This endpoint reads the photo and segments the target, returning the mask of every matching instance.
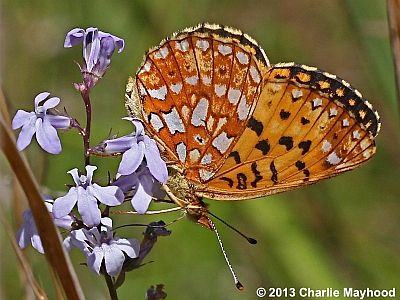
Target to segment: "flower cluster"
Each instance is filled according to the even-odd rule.
[[[111,34],[100,31],[96,28],[90,27],[85,30],[80,28],[72,29],[67,35],[63,46],[67,48],[83,43],[83,57],[84,61],[81,67],[81,71],[83,75],[84,82],[88,88],[93,87],[101,77],[103,77],[111,62],[111,57],[117,47],[119,53],[123,51],[124,47],[124,40]]]
[[[64,240],[64,244],[68,250],[76,246],[86,255],[88,267],[98,274],[100,274],[102,264],[104,259],[105,270],[108,275],[115,276],[119,274],[125,260],[125,255],[130,258],[138,258],[140,245],[136,239],[125,239],[114,236],[112,229],[112,219],[105,217],[101,219],[100,231],[98,227],[94,227],[90,229],[84,229],[74,230],[69,237]]]
[[[44,197],[45,204],[56,225],[67,230],[68,234],[64,241],[64,245],[67,249],[76,248],[82,251],[87,261],[87,266],[97,274],[113,276],[132,270],[132,262],[140,263],[153,246],[157,235],[167,235],[171,232],[160,230],[166,225],[162,221],[156,225],[149,225],[158,228],[151,239],[145,237],[143,251],[137,239],[117,237],[112,227],[113,221],[110,217],[110,210],[127,202],[140,214],[146,213],[152,199],[165,197],[160,186],[167,181],[168,175],[167,167],[161,156],[156,142],[147,135],[140,120],[126,117],[134,126],[134,131],[128,135],[106,139],[95,147],[90,148],[90,122],[83,128],[77,120],[70,116],[61,113],[54,108],[61,102],[57,97],[49,97],[51,93],[43,92],[35,96],[33,112],[18,110],[12,121],[12,129],[21,129],[17,141],[17,146],[20,151],[26,148],[31,142],[34,135],[41,148],[52,154],[60,154],[62,149],[57,129],[77,129],[84,142],[85,172],[80,172],[77,167],[68,171],[74,182],[66,194],[54,200],[49,197]],[[94,28],[83,29],[75,28],[67,34],[64,45],[67,48],[83,43],[83,62],[81,66],[82,82],[75,84],[84,101],[87,120],[91,120],[90,100],[89,95],[91,90],[104,75],[110,64],[113,51],[121,52],[124,48],[124,40]],[[103,157],[121,155],[121,161],[113,179],[109,179],[106,183],[100,184],[94,179],[94,172],[98,167],[89,163],[91,155],[99,155]],[[20,247],[24,248],[30,244],[42,254],[44,250],[31,211],[24,211],[24,223],[16,235]]]

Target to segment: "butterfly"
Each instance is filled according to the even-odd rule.
[[[198,223],[213,229],[207,206],[202,199],[207,198],[214,200],[241,200],[261,197],[308,185],[353,169],[369,160],[376,151],[374,140],[380,129],[379,115],[357,90],[344,80],[316,68],[294,63],[280,63],[271,65],[264,51],[255,40],[239,30],[218,25],[202,24],[176,33],[147,52],[135,77],[129,79],[126,91],[126,106],[131,115],[142,120],[149,135],[156,140],[169,167],[170,177],[164,187],[171,199],[186,211],[188,216]]]

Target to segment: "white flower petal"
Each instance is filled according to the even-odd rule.
[[[43,92],[41,93],[36,96],[34,101],[35,105],[35,110],[38,107],[40,102],[46,99],[50,94],[49,92]]]
[[[35,123],[32,124],[31,122],[27,123],[23,126],[21,131],[18,137],[17,142],[17,149],[20,151],[26,148],[30,143],[34,134],[35,134],[36,130]]]
[[[39,144],[43,149],[49,153],[54,154],[58,154],[60,153],[62,149],[61,147],[61,143],[56,130],[50,123],[47,119],[37,119],[36,122],[36,138]]]
[[[167,169],[166,164],[161,158],[159,150],[155,141],[147,136],[144,137],[145,149],[145,154],[147,165],[150,171],[150,172],[159,182],[164,183],[167,181],[168,177],[168,173]]]
[[[112,242],[112,243],[117,245],[125,254],[131,258],[135,258],[138,257],[140,249],[140,244],[138,240],[134,239],[125,239],[121,238]]]
[[[123,154],[119,167],[118,172],[119,173],[123,175],[128,175],[136,171],[143,159],[144,155],[145,146],[143,142],[139,142],[139,144],[133,144],[133,146]]]
[[[74,28],[68,32],[65,39],[64,46],[66,48],[72,47],[82,42],[84,38],[84,34],[85,32],[83,29],[79,28]]]
[[[94,171],[97,169],[97,166],[88,165],[85,167],[86,171],[87,183],[90,184],[91,184]]]
[[[48,108],[49,109],[56,107],[60,102],[60,98],[56,97],[51,97],[53,98],[50,98],[44,102],[43,106],[47,112]]]
[[[25,124],[29,124],[33,117],[35,121],[36,119],[36,114],[33,112],[27,112],[23,110],[18,110],[14,117],[12,121],[12,129],[17,129],[25,125]],[[31,122],[34,124],[34,121]]]
[[[144,214],[147,210],[151,201],[152,197],[152,196],[147,193],[141,183],[137,187],[136,193],[135,194],[132,198],[131,203],[134,209],[140,214]]]
[[[107,205],[110,206],[115,206],[119,205],[123,202],[124,198],[124,195],[121,189],[120,189],[116,186],[112,186],[102,187],[96,184],[92,184],[94,185],[88,187],[88,191],[102,203]]]
[[[115,276],[119,274],[121,270],[123,263],[125,259],[125,255],[123,254],[122,250],[118,248],[118,246],[113,244],[109,245],[103,243],[101,247],[102,247],[104,254],[105,264],[107,273],[112,276]]]
[[[65,196],[60,197],[55,200],[53,206],[52,213],[55,218],[61,218],[69,214],[75,205],[78,199],[78,193],[76,188],[72,187]]]
[[[53,115],[47,114],[47,115],[43,117],[48,120],[53,127],[57,129],[65,129],[69,128],[71,124],[71,120],[70,118],[65,116]]]
[[[74,181],[77,186],[80,184],[78,169],[76,168],[70,170],[68,172],[66,172],[72,176]]]
[[[39,235],[38,234],[31,236],[31,243],[34,248],[39,252],[43,254],[44,254],[44,249]]]
[[[101,217],[101,213],[98,207],[97,201],[95,197],[94,197],[81,187],[78,187],[78,210],[82,217],[82,219],[85,224],[90,227],[96,226],[100,223]]]
[[[95,247],[93,250],[93,252],[89,255],[87,259],[87,263],[90,269],[91,269],[98,274],[100,274],[100,268],[103,260],[104,254],[103,250],[99,247]]]

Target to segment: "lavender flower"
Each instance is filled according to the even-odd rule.
[[[21,227],[18,231],[16,237],[17,235],[17,241],[20,247],[23,249],[27,247],[30,242],[34,248],[39,252],[43,254],[44,250],[42,244],[31,210],[28,209],[24,211],[23,216],[24,221]],[[68,215],[64,216],[61,218],[55,218],[52,213],[53,205],[53,200],[46,197],[45,204],[48,210],[53,217],[54,222],[56,226],[61,227],[66,229],[70,229],[73,221],[72,217]]]
[[[168,173],[166,165],[162,159],[158,148],[156,142],[145,134],[142,123],[139,120],[130,118],[123,118],[130,121],[134,124],[136,129],[134,133],[118,138],[104,141],[104,151],[107,153],[117,153],[124,152],[117,172],[122,175],[129,175],[136,171],[142,162],[144,157],[146,158],[146,162],[151,174],[155,177],[155,179],[162,183],[166,182],[168,177]]]
[[[130,258],[134,258],[138,256],[140,247],[139,242],[135,239],[125,239],[114,236],[112,230],[112,220],[108,217],[100,219],[102,225],[100,231],[96,227],[89,230],[85,229],[76,230],[71,232],[71,235],[64,240],[64,244],[69,250],[73,246],[79,248],[84,253],[87,258],[87,263],[90,269],[91,269],[99,275],[102,264],[104,263],[107,274],[114,276],[119,274],[126,258],[125,255]]]
[[[153,177],[148,168],[142,166],[139,170],[127,176],[121,176],[112,184],[119,187],[122,191],[127,192],[133,189],[133,193],[131,203],[133,207],[138,213],[143,214],[146,212],[153,197],[154,198],[163,199],[166,193],[161,189],[160,183]]]
[[[84,80],[88,87],[94,86],[98,79],[104,75],[111,62],[111,57],[116,47],[118,49],[118,53],[122,52],[124,48],[124,40],[113,35],[98,30],[98,28],[90,27],[85,30],[80,28],[75,28],[68,32],[64,43],[64,47],[67,48],[83,43],[83,53],[84,65],[81,72],[84,74]]]
[[[101,219],[101,213],[97,201],[109,206],[114,206],[119,205],[123,202],[124,198],[123,192],[118,187],[113,186],[102,187],[92,182],[93,173],[98,167],[89,165],[85,167],[86,169],[87,175],[81,175],[79,176],[77,167],[66,173],[70,173],[77,187],[71,187],[69,191],[65,196],[57,198],[54,203],[53,214],[58,218],[62,217],[70,213],[77,202],[78,210],[82,217],[84,223],[90,227],[98,225]]]
[[[13,130],[23,127],[17,139],[17,147],[20,151],[26,148],[30,143],[34,134],[36,133],[36,138],[40,146],[46,151],[52,154],[58,154],[62,150],[60,141],[56,129],[65,129],[70,126],[71,120],[69,117],[52,115],[47,114],[47,110],[56,107],[60,101],[56,96],[46,100],[42,105],[38,105],[43,101],[51,94],[47,92],[42,92],[35,97],[34,103],[34,112],[27,112],[23,110],[18,110],[12,121],[12,126]]]

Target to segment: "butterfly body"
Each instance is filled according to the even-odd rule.
[[[380,126],[379,116],[369,103],[349,84],[335,76],[312,67],[291,63],[282,63],[271,66],[264,52],[252,38],[237,30],[217,25],[202,24],[175,34],[147,53],[135,77],[130,79],[127,88],[127,107],[133,117],[142,119],[148,133],[158,142],[163,156],[170,167],[170,178],[166,185],[178,205],[182,206],[195,221],[210,228],[207,215],[207,205],[202,201],[203,197],[218,200],[240,200],[260,197],[307,185],[352,169],[370,159],[375,152],[374,138],[378,134]]]

